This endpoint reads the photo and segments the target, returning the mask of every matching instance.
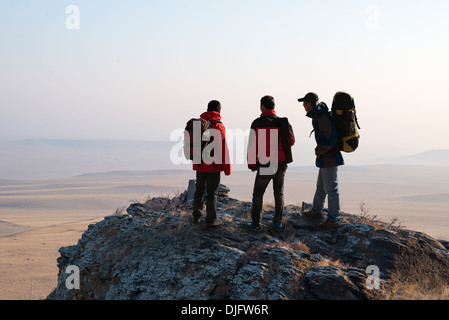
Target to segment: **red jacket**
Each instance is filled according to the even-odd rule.
[[[231,175],[231,167],[230,160],[229,151],[226,138],[226,131],[224,125],[221,123],[215,123],[211,125],[211,129],[216,129],[221,133],[222,143],[222,149],[221,156],[222,154],[222,159],[221,163],[215,163],[221,161],[215,161],[211,164],[200,163],[202,165],[193,164],[193,170],[203,172],[220,172],[224,171],[225,175]],[[220,112],[210,111],[203,113],[200,117],[203,119],[210,121],[221,121],[221,117]],[[214,159],[215,155],[211,158]]]
[[[279,132],[279,128],[275,126],[270,120],[277,116],[275,110],[267,110],[261,114],[261,115],[258,119],[254,120],[251,126],[251,129],[254,130],[255,136],[250,138],[248,145],[248,167],[253,170],[253,169],[257,169],[257,162],[259,157],[263,156],[270,157],[271,152],[270,147],[270,141],[269,134],[270,130],[277,130],[279,139],[278,142],[278,151],[277,149],[278,157],[278,162],[282,162],[286,160],[284,149],[280,136]],[[259,144],[258,140],[260,135],[260,130],[265,130],[266,144],[265,143],[266,149],[263,155],[259,149]],[[295,145],[295,139],[293,131],[290,124],[289,127],[289,131],[291,146]]]

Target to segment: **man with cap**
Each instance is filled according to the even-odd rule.
[[[335,148],[337,143],[338,133],[330,117],[328,106],[323,102],[319,103],[319,98],[316,93],[310,92],[303,98],[298,99],[299,102],[303,102],[303,106],[306,112],[306,116],[312,119],[312,124],[317,145],[315,149],[316,161],[316,165],[319,169],[316,189],[314,197],[312,209],[303,213],[307,216],[319,219],[323,219],[323,212],[326,196],[328,197],[328,212],[327,219],[319,225],[323,228],[338,228],[340,225],[340,204],[338,182],[338,166],[344,165],[344,161],[341,152]]]

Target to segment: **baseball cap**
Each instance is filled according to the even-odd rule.
[[[314,103],[320,100],[317,94],[312,92],[309,93],[308,92],[304,98],[302,98],[298,99],[299,102],[303,102],[305,101]]]

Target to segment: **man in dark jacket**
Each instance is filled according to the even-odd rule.
[[[273,184],[275,203],[275,215],[273,219],[273,225],[275,229],[282,229],[282,217],[284,206],[284,179],[288,165],[292,161],[291,156],[291,147],[295,142],[294,134],[291,126],[286,118],[280,118],[276,116],[274,98],[270,96],[266,96],[261,99],[260,109],[262,113],[258,119],[254,120],[251,126],[251,133],[248,145],[248,166],[253,172],[257,171],[254,185],[252,201],[252,222],[247,225],[250,230],[261,231],[260,220],[260,216],[263,204],[263,197],[267,187],[271,180],[273,180]]]
[[[214,100],[209,102],[207,112],[203,113],[200,117],[211,122],[211,130],[218,134],[215,138],[222,139],[214,146],[219,146],[221,150],[212,149],[216,152],[207,159],[202,158],[201,163],[197,164],[193,163],[193,168],[196,172],[196,189],[194,197],[193,210],[194,223],[199,223],[201,216],[201,211],[204,207],[203,198],[207,187],[206,210],[206,225],[209,227],[220,227],[223,223],[217,219],[216,205],[217,193],[220,182],[222,171],[228,177],[231,173],[231,168],[229,156],[229,152],[226,139],[226,131],[224,126],[221,122],[221,105],[219,101]]]
[[[324,207],[325,200],[327,194],[328,200],[328,212],[327,219],[319,226],[325,228],[335,228],[340,226],[340,204],[338,182],[337,171],[338,173],[338,166],[344,165],[344,161],[341,152],[335,148],[338,137],[338,133],[330,117],[328,108],[324,102],[319,103],[319,97],[314,93],[309,93],[303,98],[297,100],[303,103],[304,108],[307,113],[306,116],[312,119],[312,123],[315,135],[317,146],[315,149],[316,161],[316,165],[319,169],[316,191],[314,197],[312,210],[304,213],[307,216],[321,219]]]

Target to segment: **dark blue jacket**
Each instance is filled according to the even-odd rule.
[[[338,166],[344,165],[344,160],[340,151],[334,149],[337,143],[338,133],[330,117],[329,110],[325,103],[321,103],[313,107],[315,108],[306,114],[307,117],[312,118],[312,123],[314,130],[317,146],[315,150],[316,157],[316,166],[320,168],[332,168]]]

